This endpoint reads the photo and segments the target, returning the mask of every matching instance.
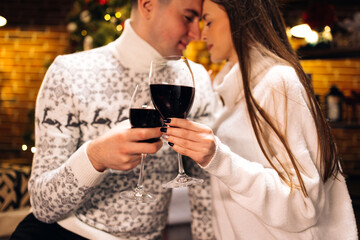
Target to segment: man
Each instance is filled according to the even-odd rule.
[[[181,54],[189,42],[200,38],[199,19],[201,12],[201,0],[138,0],[132,2],[131,19],[126,21],[124,31],[120,38],[106,46],[91,50],[57,57],[46,74],[38,96],[36,107],[36,149],[29,189],[33,213],[27,216],[14,233],[12,239],[48,239],[160,239],[167,220],[167,212],[172,190],[162,188],[161,184],[167,182],[176,175],[177,167],[175,152],[160,142],[152,143],[138,143],[143,140],[162,136],[159,128],[131,129],[124,122],[128,117],[128,108],[132,92],[137,84],[148,85],[148,75],[151,59],[168,55]],[[210,206],[208,184],[190,187],[193,223],[192,227],[194,239],[213,239],[209,212]],[[196,78],[196,95],[190,116],[195,120],[209,123],[214,101],[207,73],[200,65],[192,63],[192,69]],[[119,192],[134,187],[138,178],[140,157],[141,152],[150,154],[147,159],[144,185],[157,196],[157,201],[150,203],[138,203],[120,199]],[[186,171],[198,177],[208,179],[195,165]]]

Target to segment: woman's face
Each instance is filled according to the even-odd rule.
[[[237,55],[232,41],[231,34],[230,25],[229,20],[227,14],[223,8],[219,5],[215,3],[210,0],[205,0],[203,4],[203,13],[204,27],[202,33],[202,39],[207,43],[208,49],[210,53],[212,62],[219,62],[226,59],[234,63],[238,61]]]

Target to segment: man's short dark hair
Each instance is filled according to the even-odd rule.
[[[136,8],[138,4],[138,0],[131,0],[131,5],[134,9],[135,6]],[[162,4],[167,4],[171,2],[173,0],[160,0],[158,1]]]

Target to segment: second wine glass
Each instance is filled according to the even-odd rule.
[[[132,128],[146,128],[161,127],[162,123],[161,118],[158,112],[154,107],[151,101],[148,86],[144,87],[137,85],[132,96],[129,109],[129,117]],[[146,154],[141,154],[140,173],[139,172],[138,183],[134,189],[121,192],[120,195],[123,199],[139,202],[150,202],[155,200],[155,196],[152,194],[144,190],[143,185],[144,178],[143,175],[144,169],[144,165]],[[142,142],[152,143],[161,140],[158,138],[153,139],[149,139]]]
[[[172,118],[186,118],[192,106],[195,94],[195,88],[194,77],[189,63],[185,57],[181,56],[171,56],[155,60],[152,61],[150,70],[149,79],[151,97],[154,105],[159,112],[163,119]],[[176,178],[167,183],[163,184],[163,187],[170,188],[186,187],[190,185],[201,184],[204,180],[191,177],[185,173],[181,154],[178,153],[178,174]]]

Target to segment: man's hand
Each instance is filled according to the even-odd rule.
[[[129,170],[135,167],[140,163],[141,157],[141,153],[152,154],[157,152],[161,148],[163,144],[160,140],[154,143],[138,142],[153,138],[160,138],[162,135],[159,128],[130,128],[130,124],[122,124],[112,129],[105,134],[90,142],[87,147],[87,154],[91,162],[96,170],[101,172],[109,168],[116,170]]]

